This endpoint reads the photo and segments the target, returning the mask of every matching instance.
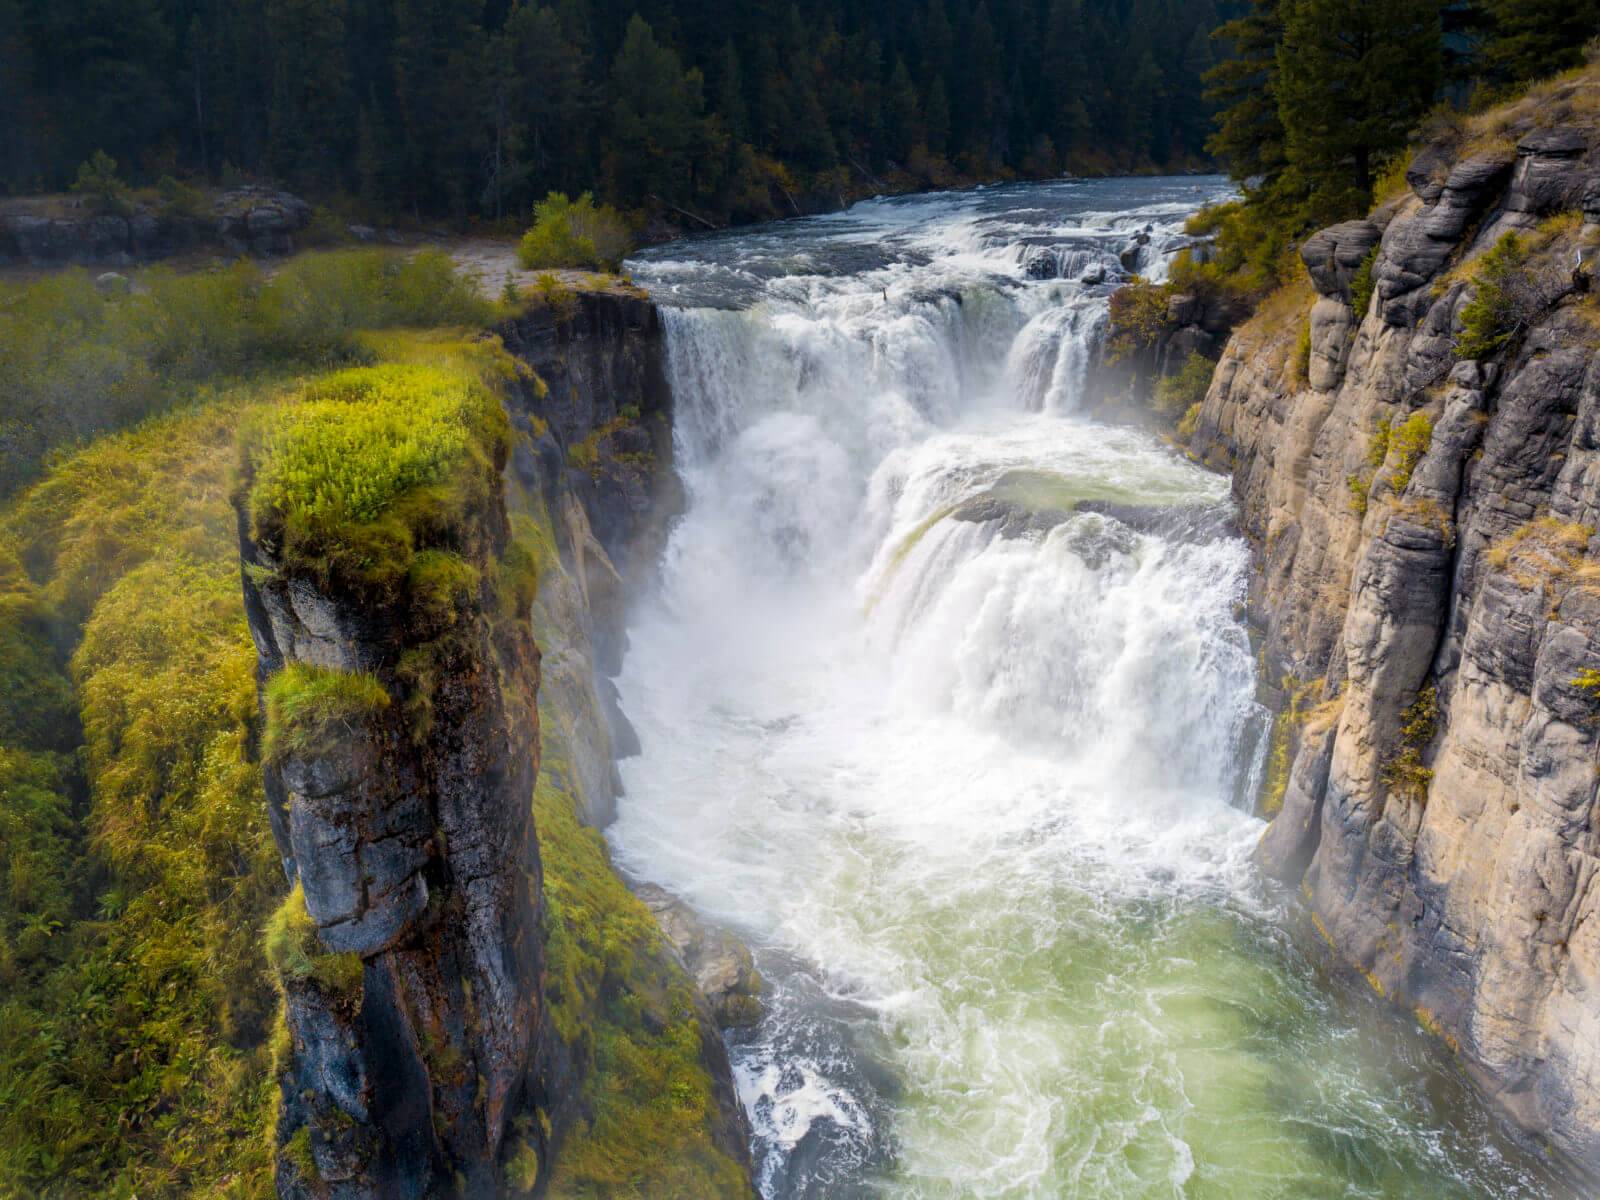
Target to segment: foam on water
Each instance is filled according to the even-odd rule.
[[[687,511],[672,536],[658,592],[637,600],[620,692],[644,751],[621,766],[627,790],[610,837],[621,861],[745,936],[771,984],[768,1018],[729,1046],[753,1126],[764,1196],[1545,1196],[1551,1186],[1500,1141],[1437,1051],[1318,975],[1281,933],[1279,903],[1257,880],[1248,857],[1262,825],[1233,802],[1259,769],[1263,726],[1252,651],[1240,618],[1249,552],[1228,530],[1228,485],[1140,433],[1097,425],[1075,414],[1111,287],[1081,278],[1086,268],[1162,272],[1187,212],[1220,190],[1217,181],[1163,180],[1017,187],[864,204],[844,214],[670,245],[633,265],[663,300]],[[1042,251],[1072,277],[1039,278]]]

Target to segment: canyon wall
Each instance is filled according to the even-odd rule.
[[[292,455],[300,426],[285,423],[247,435],[238,501],[246,610],[257,647],[267,734],[262,758],[274,830],[292,892],[266,933],[285,1006],[279,1060],[278,1190],[281,1197],[589,1194],[597,1171],[625,1170],[674,1194],[749,1196],[748,1133],[714,1015],[645,906],[625,890],[592,827],[608,821],[617,790],[614,758],[631,736],[605,680],[621,654],[624,573],[652,564],[672,508],[669,413],[655,308],[635,296],[579,295],[570,309],[535,308],[475,350],[479,376],[446,384],[491,391],[493,408],[467,415],[473,439],[439,478],[399,493],[390,507],[404,531],[374,523],[316,533],[328,492],[273,464]],[[358,408],[396,380],[383,367],[336,378],[327,396],[353,406],[342,427],[366,428],[374,419]],[[670,1121],[643,1104],[670,1082],[680,1108]],[[424,395],[433,382],[400,369],[403,387]],[[356,505],[377,485],[365,475],[350,488]],[[628,1071],[665,1072],[647,1086]],[[407,423],[427,405],[408,399]]]
[[[1600,239],[1600,140],[1581,79],[1498,115],[1494,129],[1445,131],[1416,154],[1403,192],[1370,216],[1317,234],[1301,251],[1314,288],[1277,295],[1227,344],[1190,442],[1191,453],[1231,475],[1244,529],[1259,551],[1249,604],[1288,702],[1278,726],[1281,757],[1264,802],[1272,820],[1257,853],[1266,871],[1303,890],[1316,930],[1376,990],[1446,1041],[1496,1104],[1524,1129],[1591,1172],[1600,1171],[1600,841],[1596,797],[1600,751],[1600,324],[1600,309],[1572,268]],[[1490,254],[1508,231],[1523,238],[1506,281],[1503,344],[1457,351]]]

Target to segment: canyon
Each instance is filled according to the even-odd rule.
[[[1593,326],[1583,294],[1559,295],[1507,357],[1457,363],[1453,349],[1476,258],[1515,229],[1564,264],[1593,229],[1590,143],[1529,121],[1486,157],[1441,141],[1417,156],[1408,193],[1304,246],[1311,289],[1277,298],[1235,333],[1179,320],[1156,365],[1220,345],[1222,357],[1185,449],[1209,474],[1136,427],[1148,419],[1097,388],[1109,290],[1135,271],[1160,279],[1194,207],[1225,192],[1219,180],[1073,183],[875,202],[842,215],[699,238],[648,252],[632,263],[644,293],[580,291],[501,326],[503,349],[524,367],[505,404],[514,431],[476,545],[487,566],[523,515],[547,542],[529,627],[501,647],[484,631],[451,698],[462,720],[409,749],[387,714],[366,735],[434,807],[397,808],[353,745],[333,765],[284,760],[275,830],[326,951],[359,956],[367,998],[354,1016],[310,984],[289,993],[296,1066],[286,1082],[281,1142],[306,1123],[317,1170],[360,1196],[403,1176],[428,1195],[450,1161],[494,1187],[520,1142],[557,1167],[594,1062],[542,1008],[536,851],[512,799],[532,778],[555,779],[666,931],[657,967],[690,997],[713,1094],[709,1142],[764,1195],[1138,1193],[1159,1179],[1237,1195],[1266,1171],[1311,1195],[1354,1184],[1418,1195],[1566,1196],[1574,1185],[1525,1140],[1546,1141],[1557,1160],[1595,1168],[1593,849],[1595,600],[1584,573],[1599,506],[1590,491]],[[252,627],[267,679],[286,662],[392,664],[396,628],[334,593],[295,586],[243,526]],[[436,1134],[422,1111],[339,1109],[382,1136],[339,1139],[335,1084],[382,1106],[372,1056],[403,1061],[472,1136]],[[520,947],[502,1008],[474,977],[488,941]],[[329,802],[382,854],[383,878],[314,822]],[[422,1050],[442,1036],[479,1067],[489,1104]],[[452,823],[452,796],[509,839],[487,858]],[[501,890],[493,937],[473,935],[474,889]],[[537,746],[505,714],[537,687]],[[1350,309],[1362,274],[1373,280],[1368,310]]]

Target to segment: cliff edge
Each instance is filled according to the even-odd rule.
[[[1504,1113],[1589,1172],[1600,1172],[1600,835],[1600,306],[1589,288],[1589,258],[1600,243],[1600,77],[1592,71],[1556,80],[1511,107],[1436,129],[1412,160],[1404,189],[1369,216],[1316,234],[1301,250],[1311,283],[1278,294],[1231,338],[1195,423],[1190,452],[1232,476],[1244,528],[1260,553],[1250,603],[1288,697],[1263,807],[1273,818],[1257,853],[1267,872],[1303,889],[1317,930],[1374,988],[1448,1043]]]

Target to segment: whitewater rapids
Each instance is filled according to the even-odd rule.
[[[635,599],[619,695],[643,748],[620,766],[626,790],[609,839],[626,871],[669,888],[749,941],[769,982],[767,1019],[729,1042],[766,1197],[1420,1197],[1557,1195],[1502,1138],[1436,1048],[1366,996],[1318,973],[1283,933],[1282,901],[1258,880],[1248,858],[1263,826],[1248,810],[1265,754],[1256,658],[1241,617],[1250,553],[1231,527],[1228,485],[1146,434],[1083,417],[1083,387],[1117,282],[1134,272],[1159,278],[1182,245],[1184,216],[1224,191],[1219,179],[1056,183],[872,202],[841,214],[670,244],[631,264],[665,309],[678,467],[689,495],[655,590]]]

